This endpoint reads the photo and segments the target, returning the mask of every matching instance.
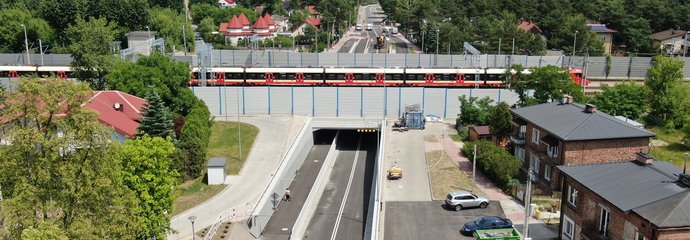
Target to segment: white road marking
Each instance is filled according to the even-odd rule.
[[[353,46],[349,49],[348,53],[355,53],[353,52],[357,49],[356,48],[361,41],[361,39],[359,39],[356,43],[352,45]]]
[[[335,224],[334,229],[332,233],[331,240],[335,240],[339,226],[347,199],[352,183],[359,153],[361,145],[362,136],[360,136],[358,142],[357,150],[355,154],[355,155],[351,172],[349,178],[344,197],[339,210]]]

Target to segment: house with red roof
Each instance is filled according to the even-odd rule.
[[[236,4],[235,0],[218,0],[218,6],[221,8],[232,8],[236,7],[237,4]]]
[[[529,33],[531,33],[540,37],[545,41],[547,41],[547,40],[543,32],[535,23],[528,21],[524,20],[520,20],[517,25],[517,28]]]
[[[252,32],[251,27],[251,23],[244,13],[240,13],[240,14],[238,17],[239,22],[242,26],[242,30],[245,32]]]
[[[312,5],[307,5],[309,6],[305,6],[305,8],[308,12],[311,16],[312,15],[317,18],[320,18],[320,13],[317,9],[316,11],[316,6]]]
[[[97,112],[99,122],[113,129],[112,140],[122,143],[126,140],[136,136],[140,121],[143,120],[142,111],[147,103],[146,100],[120,91],[96,91],[90,99],[82,107],[93,110]]]
[[[269,13],[266,13],[263,17],[265,21],[269,28],[270,33],[271,32],[275,32],[276,30],[276,23]]]
[[[321,20],[317,18],[306,18],[303,23],[298,26],[297,28],[293,29],[292,34],[293,37],[300,35],[303,35],[307,26],[312,26],[318,30],[319,29]]]
[[[268,37],[272,37],[273,36],[270,30],[269,31],[269,26],[264,19],[264,17],[258,17],[257,21],[255,23],[252,27],[253,28],[254,36],[258,39],[264,39]]]
[[[237,16],[233,16],[230,21],[231,22],[225,23],[221,23],[220,26],[219,31],[225,35],[226,44],[228,42],[236,45],[238,43],[239,39],[247,37],[252,35],[252,33],[244,31],[243,26],[240,22],[239,18]]]

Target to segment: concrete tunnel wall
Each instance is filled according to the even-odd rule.
[[[313,139],[312,118],[308,118],[302,127],[295,141],[291,146],[288,152],[282,160],[280,165],[262,196],[248,221],[249,230],[252,235],[257,238],[260,236],[284,195],[286,189],[289,187],[307,156],[313,146]]]

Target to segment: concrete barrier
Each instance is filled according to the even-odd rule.
[[[309,117],[305,122],[300,131],[296,139],[292,144],[288,152],[282,160],[278,168],[274,174],[268,186],[264,192],[248,221],[249,232],[256,238],[260,236],[274,212],[275,212],[282,199],[286,189],[289,187],[307,156],[313,145],[312,117]]]
[[[310,220],[316,211],[320,198],[329,180],[329,177],[334,165],[336,159],[339,152],[336,148],[339,132],[335,137],[318,175],[310,192],[294,225],[293,224],[292,233],[289,239],[299,240],[303,239]]]
[[[379,145],[377,152],[376,161],[374,167],[374,173],[372,176],[374,184],[371,189],[370,202],[365,228],[364,239],[376,240],[379,239],[379,233],[380,231],[382,203],[381,198],[381,186],[384,172],[383,165],[385,157],[385,145],[386,131],[385,131],[387,123],[385,119],[379,124],[379,134],[380,132]]]

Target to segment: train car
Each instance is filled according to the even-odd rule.
[[[245,82],[249,85],[324,85],[324,68],[318,68],[245,68]]]
[[[386,85],[400,85],[404,84],[404,69],[396,68],[325,68],[325,80],[327,85],[350,85],[354,86],[359,85],[377,86]]]
[[[212,68],[208,70],[207,75],[207,85],[216,85],[214,86],[223,85],[223,86],[230,85],[241,85],[245,83],[245,68],[239,67],[223,67],[219,68]]]
[[[405,78],[406,76],[405,84],[409,86],[452,86],[458,87],[465,86],[485,86],[484,76],[485,74],[485,69],[471,69],[449,68],[407,68],[405,71]]]
[[[65,66],[38,66],[36,72],[37,72],[37,76],[41,78],[54,77],[52,76],[58,77],[64,80],[69,79],[74,79],[75,77],[71,67]]]
[[[38,67],[32,66],[0,66],[0,78],[13,78],[26,77],[33,76],[36,74],[37,68]]]

